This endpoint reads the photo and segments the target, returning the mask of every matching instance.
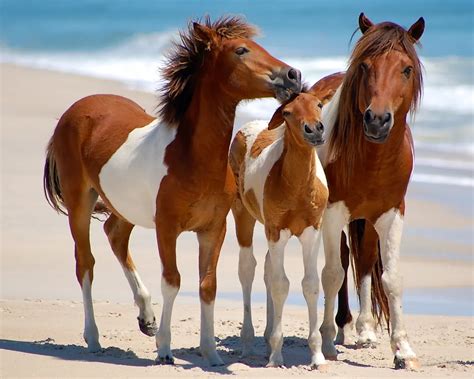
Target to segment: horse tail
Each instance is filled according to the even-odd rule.
[[[64,202],[61,191],[60,181],[58,173],[57,164],[54,149],[54,145],[53,143],[54,135],[49,142],[46,153],[46,159],[44,168],[43,181],[43,187],[45,196],[47,201],[51,207],[59,213],[67,215],[67,211],[65,209]]]
[[[376,321],[377,325],[381,326],[384,319],[389,332],[390,332],[390,313],[388,304],[388,300],[383,289],[382,278],[383,269],[380,251],[380,240],[377,243],[377,259],[372,269],[371,278],[371,291],[372,313]],[[361,265],[357,263],[365,257],[361,257],[362,249],[362,243],[365,230],[365,220],[355,220],[349,223],[349,235],[352,267],[356,290],[360,300],[360,291],[362,276],[366,274],[366,272],[362,272]]]
[[[66,215],[68,215],[62,194],[54,148],[53,136],[49,142],[46,153],[46,159],[44,167],[43,184],[44,193],[47,201],[51,207],[59,213]],[[98,200],[94,207],[92,217],[102,221],[93,215],[97,214],[110,215],[111,211],[103,201]]]

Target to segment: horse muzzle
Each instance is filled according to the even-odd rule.
[[[313,146],[317,146],[321,145],[325,143],[324,134],[324,127],[322,123],[318,122],[314,125],[304,124],[303,127],[303,136],[306,142]]]
[[[391,112],[386,112],[381,115],[376,114],[368,108],[364,114],[363,121],[364,133],[367,140],[374,143],[384,143],[388,138],[391,129],[393,125],[393,117]]]
[[[279,102],[283,102],[289,99],[294,94],[300,93],[302,88],[301,75],[300,71],[289,66],[286,66],[276,72],[272,73],[270,77],[272,87],[274,91],[275,97]]]

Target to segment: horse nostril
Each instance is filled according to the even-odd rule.
[[[288,80],[289,79],[293,81],[299,81],[300,73],[299,71],[293,68],[290,68],[287,73]]]
[[[372,120],[373,122],[374,116],[373,112],[369,109],[368,108],[364,114],[364,120],[366,123],[370,123]]]
[[[304,132],[307,134],[313,134],[313,130],[306,124],[304,126]]]
[[[323,133],[324,131],[324,125],[320,122],[319,121],[316,125],[316,129],[319,133]]]
[[[388,112],[384,114],[382,121],[382,125],[386,124],[386,123],[390,122],[391,118],[391,114],[392,113]]]

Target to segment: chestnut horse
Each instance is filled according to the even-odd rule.
[[[385,22],[375,25],[361,13],[358,23],[363,34],[354,48],[346,74],[335,74],[321,80],[315,87],[331,87],[338,90],[323,110],[323,121],[330,135],[328,144],[319,151],[329,185],[329,200],[323,223],[323,237],[325,249],[326,263],[322,273],[322,282],[325,295],[324,321],[320,329],[323,340],[323,352],[326,358],[335,359],[337,354],[334,344],[336,333],[334,322],[334,298],[341,288],[337,320],[340,327],[339,340],[344,340],[344,325],[351,321],[347,300],[347,283],[344,279],[349,262],[349,254],[343,229],[349,224],[349,236],[355,271],[356,283],[361,305],[361,312],[356,324],[358,335],[358,343],[363,345],[375,342],[375,323],[371,313],[371,277],[375,278],[372,293],[375,308],[380,307],[391,329],[391,345],[395,358],[395,367],[416,367],[418,363],[414,352],[410,346],[402,319],[402,290],[398,262],[405,207],[404,199],[413,166],[413,141],[407,121],[407,113],[416,109],[422,88],[421,65],[414,46],[424,32],[424,21],[422,17],[407,30],[393,23]]]
[[[84,337],[90,351],[100,350],[98,330],[94,318],[91,290],[94,261],[88,236],[92,211],[105,208],[96,204],[99,195],[111,213],[104,226],[113,251],[121,264],[138,305],[140,329],[150,336],[156,329],[149,294],[136,271],[127,245],[134,225],[155,229],[162,266],[162,282],[163,307],[160,326],[156,334],[158,353],[157,362],[174,363],[170,347],[170,325],[173,304],[180,285],[180,275],[176,262],[176,239],[182,231],[195,231],[199,242],[199,291],[201,302],[201,352],[211,365],[223,364],[215,345],[213,320],[216,289],[216,268],[226,229],[226,217],[236,194],[235,181],[227,161],[236,107],[240,100],[274,96],[283,101],[301,88],[300,72],[271,56],[251,39],[255,34],[256,29],[237,17],[224,17],[214,21],[191,22],[187,31],[180,34],[180,42],[176,43],[163,72],[165,83],[162,89],[159,118],[152,117],[130,99],[111,95],[96,95],[83,98],[71,106],[60,119],[48,146],[44,177],[44,186],[48,200],[56,210],[66,212],[75,244],[76,276],[82,288],[85,316]]]
[[[239,263],[239,278],[242,286],[244,303],[244,319],[241,332],[242,356],[251,354],[254,336],[251,313],[251,291],[256,265],[252,244],[254,227],[257,220],[264,224],[268,245],[264,278],[267,291],[267,323],[264,336],[271,351],[268,366],[275,367],[283,365],[282,346],[283,342],[282,325],[282,312],[289,288],[289,282],[284,269],[284,252],[286,244],[292,235],[297,236],[302,246],[305,275],[302,281],[303,293],[308,305],[309,319],[309,334],[308,341],[311,352],[311,367],[316,368],[326,363],[321,350],[321,336],[317,326],[317,301],[319,290],[319,280],[317,272],[317,256],[320,240],[320,228],[328,197],[326,178],[314,146],[324,143],[323,134],[324,129],[321,118],[322,101],[312,94],[302,93],[278,108],[268,125],[263,121],[254,121],[247,124],[238,132],[231,146],[230,162],[238,184],[238,195],[232,209],[235,220],[237,238],[240,246]]]

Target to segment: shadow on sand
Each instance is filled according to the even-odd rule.
[[[58,344],[51,338],[39,341],[20,341],[4,339],[0,339],[0,350],[6,350],[30,354],[49,356],[68,361],[96,362],[136,367],[156,366],[154,359],[140,358],[131,350],[126,350],[116,347],[107,347],[96,353],[89,353],[85,347],[73,344],[67,345]],[[255,337],[254,355],[240,359],[240,338],[236,336],[230,336],[222,339],[216,338],[217,346],[220,356],[225,362],[224,366],[209,367],[201,355],[197,347],[174,349],[173,354],[180,362],[176,365],[186,370],[198,367],[207,372],[213,372],[223,374],[234,374],[228,367],[235,363],[241,363],[253,368],[264,367],[268,363],[267,347],[263,337]],[[298,337],[284,337],[283,353],[287,367],[305,365],[309,365],[310,357],[306,339]],[[301,347],[306,351],[302,355]]]

